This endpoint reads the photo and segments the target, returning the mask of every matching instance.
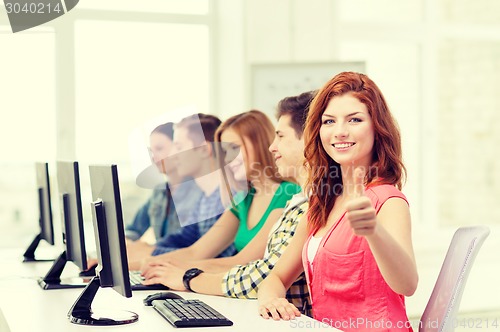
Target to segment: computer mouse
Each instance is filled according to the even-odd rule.
[[[157,300],[174,299],[183,299],[183,297],[175,293],[171,292],[157,292],[159,293],[152,294],[146,297],[143,301],[144,305],[147,306],[151,306],[153,300]]]
[[[91,277],[96,275],[95,268],[96,270],[97,264],[96,264],[94,265],[93,265],[86,270],[85,271],[81,271],[79,274],[80,277]]]

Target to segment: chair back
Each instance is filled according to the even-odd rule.
[[[452,239],[430,298],[425,309],[420,321],[419,332],[445,332],[454,331],[455,324],[459,307],[467,279],[475,259],[481,246],[490,232],[489,228],[484,226],[475,226],[471,227],[461,227],[455,233]]]

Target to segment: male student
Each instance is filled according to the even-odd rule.
[[[221,122],[216,116],[199,113],[182,119],[175,127],[173,139],[175,150],[175,155],[170,162],[176,162],[177,172],[180,177],[191,177],[198,187],[203,193],[199,201],[192,206],[191,212],[180,220],[181,228],[169,235],[158,240],[154,246],[149,245],[143,242],[127,249],[130,270],[139,270],[143,261],[147,258],[190,246],[205,234],[213,225],[224,211],[224,207],[221,201],[219,186],[219,176],[209,176],[218,169],[212,143],[215,132]],[[219,257],[231,256],[236,253],[236,248],[231,244]],[[174,202],[183,198],[174,196]],[[180,182],[179,186],[185,185]]]
[[[264,280],[285,250],[294,234],[299,222],[305,214],[308,206],[307,199],[303,193],[299,193],[292,198],[269,234],[266,250],[262,258],[243,265],[230,266],[225,262],[230,262],[230,258],[222,258],[199,261],[185,262],[151,262],[144,274],[146,279],[145,284],[162,283],[175,290],[189,290],[200,293],[242,298],[257,298],[258,285]],[[303,187],[307,179],[307,172],[304,166],[304,143],[302,135],[305,121],[310,103],[314,97],[314,92],[307,92],[297,96],[284,98],[278,105],[278,120],[275,139],[269,148],[273,154],[281,176],[293,179]],[[310,314],[310,304],[308,291],[304,274],[302,274],[294,283],[287,292],[287,298],[305,314]]]

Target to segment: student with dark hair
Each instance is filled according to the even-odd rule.
[[[184,215],[190,210],[191,206],[197,202],[201,196],[201,191],[194,182],[190,182],[183,186],[179,186],[173,190],[166,182],[155,187],[152,194],[145,204],[139,209],[131,223],[126,226],[125,233],[127,239],[134,241],[139,240],[149,228],[152,228],[156,241],[178,230],[180,226],[178,214]],[[174,124],[171,121],[158,126],[150,133],[150,144],[149,149],[151,160],[159,171],[164,174],[168,173],[169,180],[175,183],[180,181],[175,165],[165,161],[172,153],[174,148],[173,143]],[[184,197],[184,200],[179,200],[178,204],[174,204],[172,195],[175,190],[177,197]],[[131,245],[130,240],[127,245]]]
[[[404,304],[405,296],[411,296],[416,290],[418,278],[411,237],[411,221],[407,200],[400,190],[406,173],[402,158],[400,132],[383,96],[376,84],[364,74],[343,72],[330,79],[318,93],[313,101],[307,118],[305,132],[305,155],[309,170],[308,186],[310,193],[309,207],[306,225],[300,225],[292,242],[271,273],[259,289],[259,312],[264,318],[283,319],[288,320],[300,315],[296,307],[285,299],[285,291],[301,273],[305,272],[311,296],[314,318],[345,331],[411,331]]]
[[[264,248],[259,249],[259,257],[252,259],[242,259],[241,254],[249,250],[254,250],[254,241],[250,242],[238,255],[232,257],[184,262],[177,261],[173,264],[164,264],[160,269],[145,274],[148,278],[146,283],[162,283],[174,289],[186,290],[183,279],[187,269],[194,267],[205,272],[189,280],[189,288],[195,292],[241,298],[256,298],[259,285],[267,276],[289,244],[301,219],[307,211],[307,199],[301,191],[292,197],[279,217],[274,219],[272,227],[264,233],[266,241]],[[275,129],[274,139],[268,148],[274,158],[278,172],[283,177],[292,179],[302,186],[307,178],[307,173],[304,167],[304,159],[303,152],[304,142],[302,136],[303,128],[309,105],[314,96],[314,92],[308,92],[297,96],[284,98],[279,104],[277,115],[278,123]],[[310,304],[305,277],[302,273],[296,280],[287,292],[287,298],[300,308],[304,314],[310,314]],[[219,131],[223,131],[222,126]]]
[[[168,158],[169,162],[173,163],[179,182],[170,181],[168,185],[176,191],[183,187],[195,184],[201,194],[195,202],[191,202],[187,207],[188,213],[178,217],[181,227],[174,232],[158,240],[154,246],[143,243],[128,251],[129,259],[129,270],[139,270],[144,261],[155,256],[190,246],[205,234],[213,225],[224,211],[224,207],[222,203],[219,186],[220,182],[218,176],[206,176],[218,171],[215,153],[213,146],[214,134],[221,122],[216,116],[199,113],[185,118],[175,125],[174,130],[173,142],[175,147],[173,156]],[[236,251],[234,245],[230,245],[218,254],[222,257],[234,255]],[[174,205],[183,204],[183,198],[174,193],[173,197]],[[170,171],[166,174],[170,176]],[[189,192],[186,197],[189,198]]]

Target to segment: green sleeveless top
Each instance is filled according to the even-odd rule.
[[[239,220],[239,226],[234,243],[237,250],[240,251],[248,244],[264,225],[270,213],[275,209],[280,208],[284,208],[288,200],[294,195],[301,191],[300,185],[285,181],[280,184],[273,197],[269,205],[259,221],[252,229],[248,229],[248,213],[252,203],[255,194],[255,190],[252,186],[241,202],[236,205],[236,208],[231,208],[230,210]]]

